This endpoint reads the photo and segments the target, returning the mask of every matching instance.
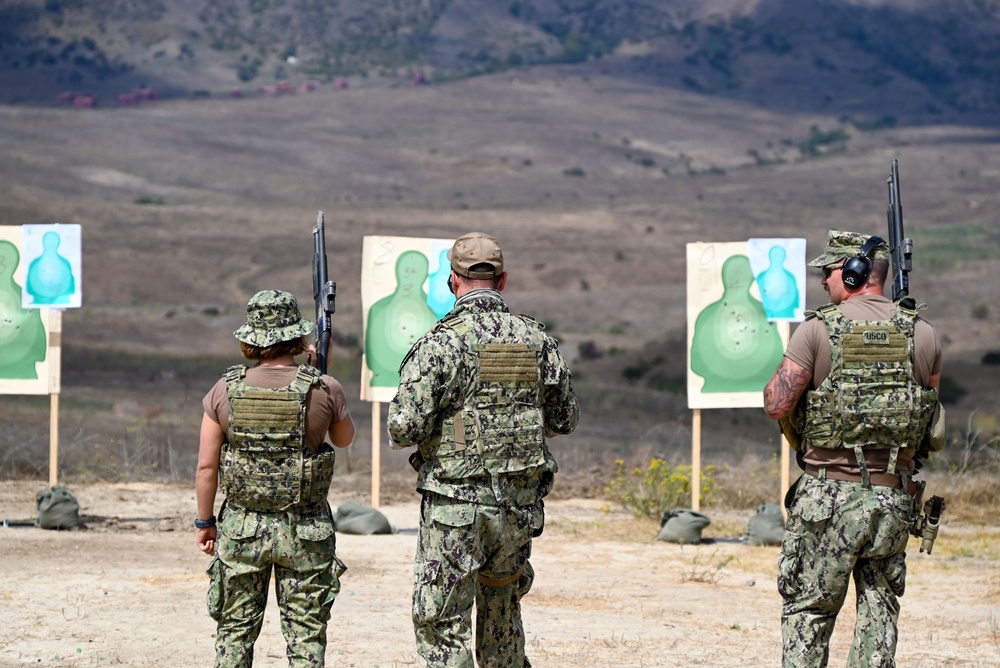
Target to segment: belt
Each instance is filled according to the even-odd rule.
[[[883,473],[870,473],[869,477],[871,485],[898,488],[903,488],[901,476],[882,472]],[[860,473],[852,473],[830,468],[825,468],[825,478],[839,481],[862,482],[862,477]],[[805,468],[805,473],[814,477],[823,477],[821,468],[808,463]],[[907,493],[913,495],[917,489],[918,485],[915,481],[910,480],[906,489]]]

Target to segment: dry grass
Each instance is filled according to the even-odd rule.
[[[840,119],[775,111],[601,77],[581,78],[563,69],[539,68],[516,79],[502,75],[419,89],[376,89],[278,99],[181,101],[134,109],[81,112],[0,107],[0,221],[9,226],[50,220],[83,225],[85,307],[65,313],[59,464],[64,480],[193,479],[202,396],[237,352],[232,337],[248,295],[265,286],[285,287],[304,297],[310,290],[311,227],[318,209],[326,211],[331,276],[339,283],[335,328],[347,337],[361,337],[360,250],[365,235],[455,236],[474,227],[494,232],[503,242],[511,276],[506,293],[512,308],[549,322],[575,372],[584,415],[577,433],[552,442],[562,469],[552,498],[601,498],[618,459],[644,467],[654,455],[676,465],[690,463],[690,412],[675,385],[685,370],[685,243],[764,236],[805,236],[812,252],[821,246],[828,227],[877,231],[883,226],[886,170],[892,157],[900,157],[907,223],[915,251],[910,293],[932,305],[926,314],[943,335],[946,369],[969,393],[949,409],[949,421],[961,425],[971,413],[994,427],[1000,411],[1000,380],[978,360],[1000,340],[996,275],[1000,266],[1000,159],[993,127],[904,127],[852,135],[844,153],[794,164],[758,166],[747,150],[802,140],[814,125],[831,128]],[[718,518],[710,529],[733,535],[760,502],[780,502],[776,429],[758,408],[705,411],[702,437],[703,465],[714,465],[718,491],[706,511]],[[4,397],[0,423],[0,477],[44,479],[48,469],[48,398]],[[1000,510],[1000,491],[987,471],[969,476],[928,472],[929,492],[948,498],[947,522],[987,526]],[[357,348],[346,346],[337,367],[359,430],[356,446],[338,460],[338,480],[363,500],[370,490],[370,404],[359,401]],[[402,455],[382,449],[383,498],[409,498],[413,480]],[[635,162],[637,146],[661,165],[686,156],[711,173],[664,172]],[[607,529],[621,536],[647,536],[655,527],[614,521],[615,528],[577,527],[588,535]],[[820,305],[826,295],[811,280],[805,302]],[[592,341],[600,358],[578,359],[580,345]],[[587,176],[565,176],[575,166]]]
[[[927,480],[925,500],[932,495],[943,496],[946,501],[946,517],[951,521],[982,525],[996,526],[1000,510],[1000,477],[996,470],[981,470],[961,474],[957,473],[939,473],[931,472],[924,476],[917,476]]]
[[[735,555],[729,554],[720,555],[718,549],[707,555],[701,551],[696,552],[691,561],[690,567],[682,574],[682,582],[696,582],[706,584],[714,584],[719,581],[725,568],[737,559]]]

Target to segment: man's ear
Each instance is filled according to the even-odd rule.
[[[506,284],[507,278],[507,273],[505,270],[501,275],[500,279],[497,285],[497,290],[501,292],[504,290]]]

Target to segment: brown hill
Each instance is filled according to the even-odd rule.
[[[594,0],[582,3],[544,0],[348,0],[327,3],[223,0],[19,0],[0,5],[0,100],[9,103],[55,105],[58,96],[93,94],[100,105],[133,104],[138,90],[169,97],[230,95],[230,91],[280,93],[274,86],[331,85],[338,79],[355,86],[379,86],[410,81],[440,81],[556,63],[574,63],[600,74],[753,103],[773,109],[856,116],[865,123],[953,122],[956,117],[994,123],[1000,103],[1000,80],[995,76],[1000,59],[1000,4],[982,0],[867,0],[862,2],[778,0]]]
[[[926,314],[945,338],[946,375],[969,392],[954,406],[958,426],[972,410],[987,429],[1000,413],[997,374],[979,361],[998,346],[999,136],[993,128],[949,125],[866,130],[839,118],[813,113],[785,112],[553,66],[432,86],[333,90],[273,98],[159,101],[132,108],[85,110],[0,107],[0,224],[79,223],[84,237],[84,308],[66,312],[64,428],[94,467],[93,448],[122,433],[135,454],[173,446],[188,459],[160,453],[155,465],[188,470],[203,391],[236,352],[232,335],[250,293],[267,286],[287,288],[306,300],[310,289],[311,228],[319,208],[326,213],[331,273],[340,286],[334,325],[342,343],[339,365],[352,393],[352,409],[364,429],[368,407],[356,401],[357,340],[361,333],[359,280],[362,238],[374,234],[452,237],[470,229],[485,229],[500,237],[508,258],[510,304],[549,323],[572,361],[588,411],[567,461],[579,469],[615,456],[657,453],[683,458],[690,442],[684,394],[674,394],[685,367],[685,243],[706,240],[740,240],[755,236],[802,236],[817,254],[829,227],[885,233],[886,177],[891,158],[899,158],[907,233],[915,240],[911,294],[931,305]],[[773,452],[776,432],[758,410],[713,412],[706,420],[705,448],[720,453]],[[17,448],[44,452],[45,404],[7,396],[2,418],[7,468],[24,472],[45,455],[18,454]],[[813,280],[807,302],[818,306],[824,296]]]

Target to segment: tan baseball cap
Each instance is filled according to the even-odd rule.
[[[451,263],[451,268],[459,275],[473,279],[490,279],[498,277],[504,272],[504,265],[503,256],[499,243],[494,237],[478,232],[471,232],[459,237],[448,252],[447,256]],[[483,263],[491,265],[494,270],[489,272],[470,272],[471,267]]]

